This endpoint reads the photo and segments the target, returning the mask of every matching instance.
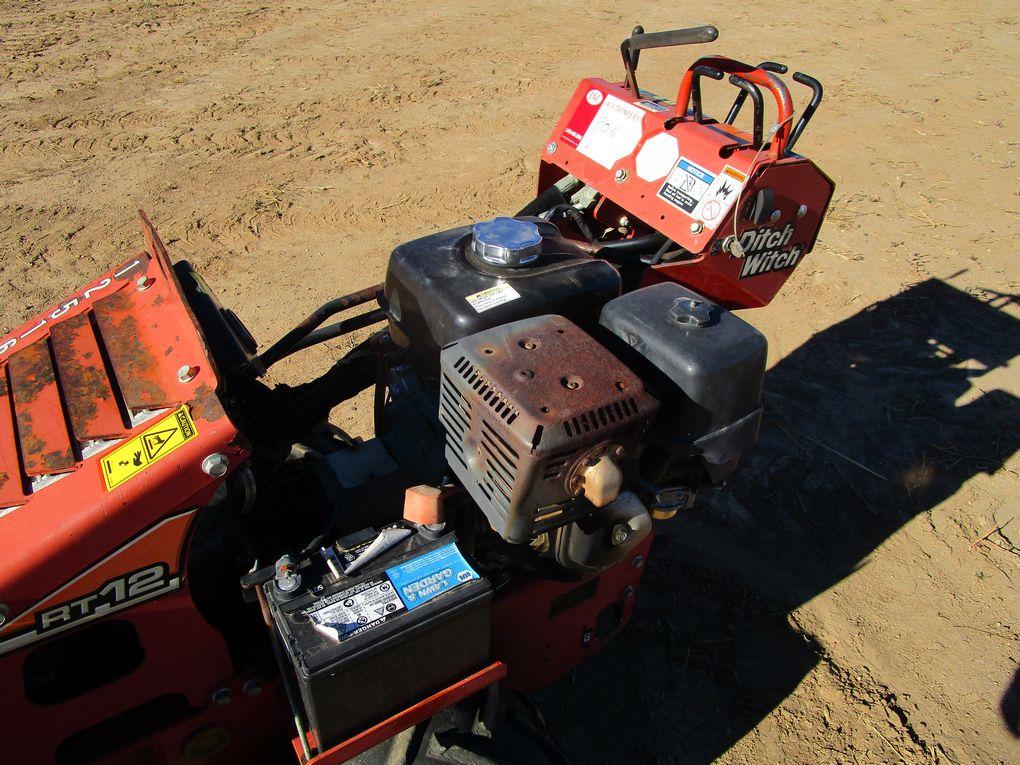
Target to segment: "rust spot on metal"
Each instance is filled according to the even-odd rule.
[[[82,440],[121,436],[126,430],[119,407],[99,351],[97,340],[88,313],[80,314],[54,326],[51,331],[51,338],[65,402],[75,435]]]
[[[165,407],[175,404],[175,396],[163,388],[161,383],[166,377],[155,356],[144,343],[136,315],[138,307],[130,291],[122,290],[95,303],[94,312],[126,405],[132,410]]]
[[[0,507],[16,506],[25,503],[18,452],[15,436],[15,428],[7,378],[8,369],[0,366]]]
[[[47,387],[55,383],[49,352],[45,340],[27,346],[11,357],[10,366],[12,377],[17,376],[14,385],[16,402],[25,405],[32,404]]]
[[[215,421],[221,418],[224,413],[218,397],[214,388],[207,384],[201,384],[195,389],[193,398],[189,402],[192,418],[210,421]]]

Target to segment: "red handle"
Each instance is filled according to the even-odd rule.
[[[676,102],[679,114],[685,115],[690,101],[694,71],[701,66],[713,67],[729,74],[735,74],[757,85],[768,88],[772,92],[777,104],[778,122],[782,125],[772,141],[770,153],[777,158],[783,155],[792,127],[793,104],[790,93],[783,81],[775,74],[724,56],[708,56],[699,59],[687,70],[681,83]]]

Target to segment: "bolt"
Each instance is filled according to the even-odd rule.
[[[631,561],[632,568],[639,569],[644,565],[644,557],[640,555],[636,555]]]
[[[722,250],[728,252],[733,257],[738,258],[742,258],[744,254],[742,250],[737,246],[737,239],[732,235],[728,235],[722,240],[721,247]]]
[[[625,524],[618,524],[612,529],[611,538],[612,546],[620,546],[626,542],[630,535],[630,528]]]
[[[207,474],[213,477],[221,477],[226,474],[229,464],[227,456],[221,453],[214,453],[207,456],[202,463],[202,470]]]
[[[625,455],[626,451],[622,445],[615,448],[614,453],[616,457],[621,458]]]
[[[242,691],[248,696],[257,696],[262,692],[263,686],[261,681],[257,678],[252,678],[245,682],[242,687]]]
[[[214,705],[221,707],[227,706],[231,700],[231,693],[229,688],[224,687],[214,691],[211,698]]]
[[[771,214],[769,218],[770,222],[774,224],[779,220],[781,216],[781,211],[778,209],[774,209]]]
[[[177,376],[181,383],[187,383],[194,379],[198,372],[198,368],[188,365],[183,365],[178,370]]]
[[[623,595],[624,599],[629,599],[633,597],[635,593],[635,590],[633,586],[628,586],[623,590]]]
[[[628,177],[628,173],[626,169],[620,168],[615,172],[614,177],[617,182],[623,182]]]
[[[690,226],[690,230],[692,234],[700,234],[704,228],[704,224],[700,221],[694,221]]]
[[[9,609],[7,605],[0,603],[0,626],[2,626],[6,621],[9,613]]]
[[[623,228],[626,228],[630,226],[630,221],[628,216],[624,215],[619,220],[618,225]]]
[[[802,218],[807,214],[808,210],[807,205],[800,205],[797,210],[796,215],[797,219]]]
[[[155,280],[144,275],[142,275],[135,281],[138,291],[144,291],[151,287]]]
[[[551,142],[547,144],[546,149],[547,154],[554,154],[557,150],[558,147],[556,142]]]

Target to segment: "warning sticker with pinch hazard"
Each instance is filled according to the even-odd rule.
[[[153,425],[142,433],[120,446],[100,460],[101,469],[106,490],[110,491],[141,472],[157,461],[161,459],[196,437],[197,430],[186,406],[182,406],[172,414]]]

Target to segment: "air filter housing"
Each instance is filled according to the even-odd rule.
[[[479,332],[446,347],[441,354],[442,377],[439,416],[446,430],[446,461],[487,517],[494,530],[511,543],[523,543],[542,532],[568,522],[594,509],[585,496],[585,482],[594,485],[592,470],[619,468],[658,410],[659,404],[645,389],[641,380],[603,346],[567,319],[551,315],[522,320]]]

